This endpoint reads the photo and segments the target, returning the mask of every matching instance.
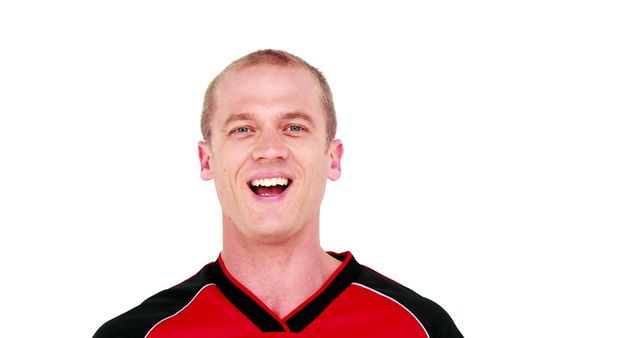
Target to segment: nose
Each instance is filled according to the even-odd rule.
[[[263,130],[256,138],[255,146],[252,154],[254,160],[285,160],[288,156],[289,150],[284,142],[283,135],[274,130]]]

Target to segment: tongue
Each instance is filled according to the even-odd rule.
[[[284,186],[275,185],[277,186],[272,186],[268,187],[260,186],[256,188],[255,193],[262,196],[270,196],[279,194],[283,192],[284,190]]]

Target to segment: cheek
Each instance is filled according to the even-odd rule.
[[[308,152],[301,160],[304,164],[305,170],[309,176],[315,180],[323,180],[327,178],[329,165],[330,165],[330,158],[323,153],[310,154]]]
[[[235,146],[227,146],[220,149],[216,149],[217,151],[213,161],[215,179],[217,180],[219,184],[231,188],[238,183],[237,181],[246,167],[247,162],[250,158],[246,148]]]
[[[214,178],[216,179],[216,183],[219,184],[229,181],[229,176],[232,175],[235,161],[232,155],[227,152],[223,151],[218,151],[214,157],[212,162],[214,174]]]

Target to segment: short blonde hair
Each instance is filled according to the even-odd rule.
[[[201,119],[201,130],[204,140],[209,141],[211,134],[211,122],[215,107],[215,100],[217,93],[217,88],[221,79],[232,70],[237,70],[257,65],[275,65],[285,67],[301,67],[309,71],[317,81],[319,89],[319,97],[322,108],[326,115],[326,123],[327,143],[331,142],[335,137],[337,126],[337,120],[331,91],[328,83],[323,74],[316,68],[312,66],[302,59],[285,51],[268,49],[253,52],[239,59],[234,61],[230,64],[212,80],[207,89],[205,94]]]

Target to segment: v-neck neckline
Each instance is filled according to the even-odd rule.
[[[316,292],[285,317],[281,318],[277,315],[249,290],[240,283],[227,271],[220,255],[211,267],[211,277],[224,296],[263,332],[300,332],[317,318],[323,310],[345,290],[355,279],[363,267],[353,258],[351,252],[338,253],[328,252],[331,256],[341,261],[340,265]]]

